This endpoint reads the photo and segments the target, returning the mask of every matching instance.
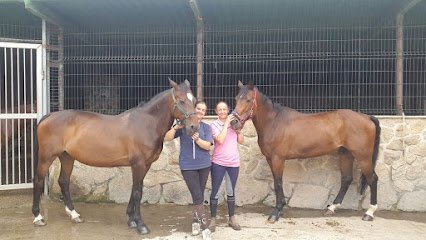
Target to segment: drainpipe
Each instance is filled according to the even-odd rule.
[[[197,65],[197,96],[198,100],[203,100],[204,96],[203,95],[203,71],[204,49],[204,22],[203,17],[200,10],[199,5],[197,0],[189,0],[189,3],[194,14],[194,15],[196,22],[196,33],[197,55],[196,59]]]
[[[403,42],[404,40],[403,31],[404,15],[410,10],[417,4],[423,0],[414,0],[409,3],[397,14],[396,21],[396,109],[398,115],[404,115],[403,100],[403,78],[404,68],[403,70],[404,54]]]

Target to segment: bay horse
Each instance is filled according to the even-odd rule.
[[[310,158],[336,152],[340,155],[341,186],[333,204],[327,207],[326,215],[334,214],[334,210],[339,207],[353,179],[353,161],[356,161],[361,170],[360,193],[364,193],[367,183],[370,187],[370,207],[363,216],[363,220],[373,221],[374,213],[377,208],[377,184],[378,178],[374,170],[378,154],[381,127],[377,118],[345,109],[312,114],[304,114],[290,108],[275,104],[252,84],[244,85],[239,81],[238,85],[240,89],[236,97],[236,106],[232,113],[237,119],[230,123],[234,129],[241,130],[247,120],[251,119],[257,132],[259,147],[269,165],[273,175],[276,204],[268,219],[270,223],[277,221],[285,204],[282,182],[282,178],[285,160],[290,159]]]
[[[38,162],[34,180],[32,212],[35,218],[33,222],[36,226],[43,226],[47,224],[40,213],[40,200],[43,189],[44,179],[50,165],[58,157],[61,164],[60,176],[58,180],[64,200],[65,210],[73,222],[78,223],[83,221],[76,211],[72,202],[69,190],[70,177],[75,160],[90,166],[107,167],[130,166],[132,173],[132,189],[126,213],[129,218],[128,223],[129,227],[134,228],[141,234],[146,234],[150,231],[142,219],[140,212],[140,202],[142,197],[143,183],[144,178],[152,163],[158,159],[163,147],[164,136],[172,125],[175,119],[181,122],[185,126],[185,130],[188,135],[192,135],[198,130],[199,126],[195,111],[195,98],[190,89],[190,85],[188,79],[179,85],[169,79],[172,88],[158,94],[148,102],[114,116],[75,110],[66,110],[52,113],[45,116],[41,119],[37,127],[38,151]]]

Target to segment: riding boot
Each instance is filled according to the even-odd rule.
[[[228,225],[234,229],[235,230],[241,230],[241,227],[236,220],[235,215],[235,196],[227,196],[227,201],[229,218]]]
[[[218,203],[218,199],[210,199],[210,204],[211,220],[209,226],[210,231],[213,232],[215,231],[216,227],[216,219]]]
[[[235,215],[229,217],[228,225],[233,229],[238,231],[241,230],[241,227],[236,220],[236,219]]]
[[[214,232],[216,228],[216,217],[211,217],[211,222],[210,220],[209,228],[211,232]]]
[[[196,217],[198,222],[200,225],[201,230],[208,228],[206,215],[205,212],[204,205],[202,204],[197,204],[199,205],[194,205],[195,213],[195,217]]]

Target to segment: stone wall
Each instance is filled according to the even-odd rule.
[[[376,169],[379,178],[378,189],[378,203],[380,209],[411,211],[426,211],[426,118],[417,117],[379,117],[382,129],[380,149]],[[286,161],[284,173],[284,191],[287,203],[291,207],[323,209],[334,200],[340,185],[340,174],[337,156],[329,155],[312,159]],[[250,121],[244,127],[245,143],[240,146],[241,162],[240,176],[237,183],[236,194],[237,205],[262,203],[268,205],[273,205],[275,201],[271,171],[258,147],[256,131]],[[92,201],[106,200],[125,204],[129,200],[132,182],[130,168],[102,168],[88,167],[76,162],[71,181],[71,188],[73,199]],[[191,198],[188,190],[182,178],[178,164],[179,140],[164,143],[164,149],[159,159],[153,164],[144,181],[144,192],[142,201],[152,204],[161,203],[190,204]],[[363,197],[357,193],[360,172],[355,163],[354,172],[354,180],[348,191],[342,204],[342,208],[353,209],[366,208],[369,203],[369,187]],[[51,177],[51,187],[52,196],[59,195],[60,191],[57,182],[59,163],[57,159],[52,166]],[[204,195],[208,201],[211,188],[210,178]],[[220,202],[224,200],[224,192],[222,191]],[[205,121],[210,122],[211,118]]]

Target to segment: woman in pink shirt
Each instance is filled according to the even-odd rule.
[[[242,230],[235,218],[235,188],[239,172],[240,162],[238,147],[238,143],[241,144],[244,142],[244,136],[239,132],[237,132],[231,128],[230,124],[235,118],[232,114],[228,115],[229,111],[228,105],[224,102],[219,102],[216,106],[215,110],[218,117],[218,119],[211,123],[212,134],[214,141],[214,149],[212,157],[211,175],[212,185],[212,190],[210,199],[211,222],[209,227],[211,231],[215,231],[218,200],[218,192],[226,172],[229,176],[231,181],[232,191],[227,193],[227,201],[229,218],[228,225],[235,230]]]

